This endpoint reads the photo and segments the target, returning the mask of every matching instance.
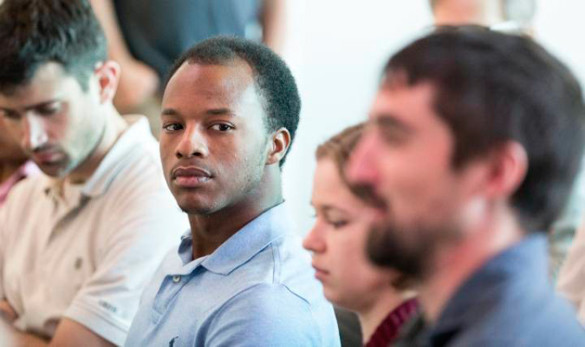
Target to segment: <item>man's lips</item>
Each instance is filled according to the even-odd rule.
[[[41,152],[34,152],[32,155],[33,160],[37,163],[42,165],[43,164],[50,164],[55,163],[61,160],[62,158],[62,153],[55,151],[43,151]]]
[[[193,188],[205,183],[212,179],[212,175],[206,170],[198,167],[190,166],[181,166],[174,169],[171,173],[171,178],[178,186],[188,188]]]

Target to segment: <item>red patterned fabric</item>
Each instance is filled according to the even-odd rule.
[[[418,303],[416,299],[410,299],[399,306],[389,313],[388,315],[377,328],[365,346],[368,347],[387,347],[398,337],[400,330],[404,323],[408,322],[418,311]]]

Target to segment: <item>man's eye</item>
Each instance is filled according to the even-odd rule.
[[[216,130],[222,132],[226,132],[234,129],[234,127],[228,124],[223,123],[219,123],[211,126],[211,129]]]
[[[38,113],[43,116],[49,116],[53,115],[57,113],[61,110],[61,105],[57,103],[49,105],[45,106],[44,106],[38,109]]]
[[[391,145],[398,145],[404,143],[406,139],[406,137],[402,134],[393,131],[383,130],[383,129],[380,131],[382,139],[388,144]]]
[[[374,131],[378,133],[383,141],[390,145],[401,145],[406,143],[409,138],[410,132],[402,128],[391,123],[380,122],[375,125]]]
[[[7,119],[14,120],[18,120],[21,118],[19,113],[17,112],[12,111],[8,110],[1,110],[0,112],[0,116],[1,116]]]
[[[177,123],[171,123],[169,124],[164,124],[162,128],[164,129],[162,130],[169,132],[178,131],[182,129],[183,128],[181,124]]]

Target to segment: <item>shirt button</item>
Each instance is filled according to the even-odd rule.
[[[177,283],[181,281],[181,276],[177,275],[176,275],[172,277],[172,281],[175,283]]]

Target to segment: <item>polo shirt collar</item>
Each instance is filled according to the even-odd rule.
[[[65,183],[68,187],[62,187],[66,190],[79,190],[80,198],[94,198],[103,195],[108,189],[119,173],[127,165],[125,158],[129,156],[129,153],[137,149],[137,141],[142,142],[146,137],[151,136],[148,122],[146,118],[141,116],[125,116],[124,118],[130,125],[120,137],[102,160],[96,170],[85,184],[78,185]],[[57,180],[52,179],[45,190],[48,196],[58,196],[59,184]]]
[[[103,159],[94,173],[82,188],[82,194],[87,197],[94,198],[102,195],[107,192],[112,183],[118,175],[120,170],[127,166],[126,159],[132,151],[137,149],[137,142],[141,143],[146,137],[151,136],[148,122],[146,118],[141,116],[124,116],[130,125],[123,133]]]
[[[291,227],[292,223],[286,209],[286,204],[282,203],[264,212],[235,233],[210,255],[190,261],[192,254],[192,237],[190,233],[183,236],[178,253],[183,265],[177,274],[186,275],[192,272],[200,265],[211,272],[222,275],[227,275],[237,268],[245,263],[273,242],[287,234],[293,229]]]
[[[535,232],[490,260],[470,277],[456,292],[447,304],[435,326],[431,328],[430,337],[434,340],[449,339],[467,326],[473,325],[482,317],[484,312],[490,311],[501,297],[507,293],[531,292],[537,295],[535,292],[546,290],[540,288],[548,288],[547,263],[546,253],[547,241],[543,233]]]

